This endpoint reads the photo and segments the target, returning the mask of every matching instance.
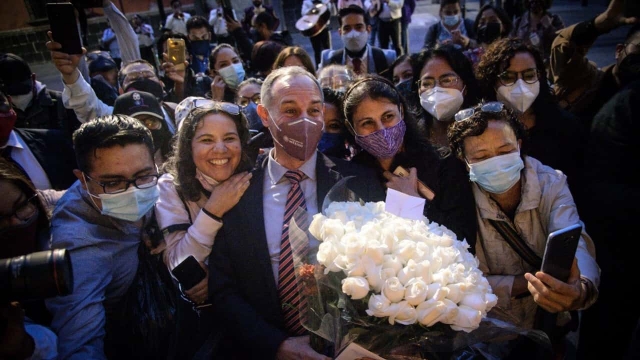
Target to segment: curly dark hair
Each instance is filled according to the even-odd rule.
[[[513,27],[513,23],[509,16],[503,8],[496,6],[490,3],[485,3],[479,10],[474,22],[473,29],[476,34],[478,34],[479,22],[484,11],[489,10],[493,10],[500,20],[502,24],[503,32],[502,30],[501,36],[504,37],[508,36],[511,32]]]
[[[517,139],[526,142],[527,133],[522,122],[518,118],[514,111],[504,106],[502,110],[498,112],[482,111],[480,106],[483,104],[479,104],[474,107],[475,112],[469,118],[452,123],[448,130],[447,136],[451,150],[460,160],[465,161],[464,150],[464,140],[468,137],[481,135],[486,129],[490,120],[502,121],[507,123],[511,127],[515,134]],[[526,148],[521,147],[520,153],[523,158],[526,153]]]
[[[540,91],[532,106],[535,113],[542,111],[551,104],[557,103],[548,81],[543,58],[541,54],[537,49],[517,38],[505,38],[497,40],[490,45],[478,64],[476,70],[476,74],[480,87],[481,93],[485,96],[484,101],[496,101],[496,87],[499,82],[498,78],[510,65],[510,61],[514,58],[517,53],[529,53],[534,59],[538,71],[540,87]]]
[[[235,123],[242,146],[242,154],[240,162],[234,173],[250,170],[252,167],[252,162],[248,155],[246,145],[250,138],[248,122],[241,110],[236,116],[223,110],[219,103],[216,101],[214,107],[199,108],[195,108],[188,114],[178,132],[177,139],[174,144],[173,154],[166,162],[164,166],[164,171],[172,175],[174,179],[174,183],[177,191],[186,201],[197,201],[203,193],[207,193],[195,176],[196,172],[196,166],[193,160],[192,142],[195,135],[196,131],[201,124],[204,117],[210,114],[223,114],[229,117]]]

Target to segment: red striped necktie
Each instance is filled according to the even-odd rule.
[[[294,260],[294,252],[296,257],[305,255],[306,248],[301,246],[300,227],[296,226],[290,237],[290,223],[296,212],[301,206],[306,211],[306,205],[304,195],[300,186],[300,182],[304,178],[304,174],[300,171],[288,170],[284,176],[291,182],[291,187],[288,193],[285,208],[285,213],[283,223],[283,229],[281,241],[279,269],[278,273],[279,279],[278,292],[283,312],[285,327],[290,334],[301,335],[305,333],[306,329],[302,326],[299,309],[306,310],[306,299],[300,297],[295,275]]]

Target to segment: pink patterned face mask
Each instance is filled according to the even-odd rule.
[[[394,157],[402,145],[406,129],[406,125],[403,119],[396,124],[396,125],[376,131],[367,135],[355,135],[356,143],[376,158],[379,159],[386,159]]]

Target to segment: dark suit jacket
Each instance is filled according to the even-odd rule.
[[[71,186],[77,179],[72,171],[77,168],[76,159],[72,144],[66,132],[59,130],[25,129],[19,129],[17,128],[13,130],[21,137],[33,154],[45,172],[50,182],[53,189],[60,190],[65,190]]]
[[[389,68],[390,64],[386,57],[384,53],[381,49],[377,47],[371,46],[371,51],[372,59],[368,59],[367,72],[371,74],[379,74],[383,72]],[[344,65],[344,48],[334,51],[330,56],[327,64],[323,64],[323,66],[334,64]],[[372,68],[371,64],[375,65]]]
[[[265,156],[258,160],[250,186],[236,206],[223,217],[224,225],[218,233],[209,258],[209,289],[210,299],[219,322],[220,332],[219,350],[214,358],[223,359],[274,359],[279,345],[289,336],[284,329],[281,308],[269,255],[264,226],[263,201],[263,183],[268,158]],[[318,152],[316,167],[318,208],[321,209],[324,198],[331,187],[341,178],[352,175],[358,177],[349,181],[349,187],[365,201],[383,201],[385,192],[371,170],[337,159],[328,157]]]

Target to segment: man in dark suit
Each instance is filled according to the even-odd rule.
[[[321,211],[324,198],[331,187],[343,177],[355,175],[350,184],[364,201],[384,200],[384,191],[372,170],[362,168],[342,160],[326,157],[315,149],[323,131],[323,97],[320,85],[315,77],[300,67],[284,67],[270,72],[263,84],[258,114],[274,138],[274,148],[258,160],[250,186],[237,205],[223,216],[224,225],[216,237],[209,261],[210,278],[209,287],[210,299],[221,327],[217,359],[329,359],[312,350],[304,330],[297,319],[284,304],[296,304],[295,300],[283,301],[283,285],[291,282],[282,274],[288,265],[292,271],[291,252],[287,246],[288,228],[282,225],[297,206],[290,207],[290,199],[302,199],[302,206],[312,215]],[[297,174],[297,179],[292,179],[292,174]]]
[[[76,180],[72,170],[76,168],[76,161],[72,145],[69,136],[61,130],[25,129],[14,128],[17,118],[16,113],[12,108],[8,98],[0,91],[0,155],[16,165],[32,182],[37,189],[42,190],[48,189],[65,190]]]
[[[344,45],[344,49],[332,50],[324,50],[321,61],[320,68],[332,64],[337,64],[346,65],[352,68],[354,72],[358,75],[369,73],[375,73],[379,74],[386,70],[395,59],[397,54],[392,50],[384,50],[368,44],[368,40],[371,32],[371,28],[365,15],[365,11],[361,7],[354,5],[339,10],[339,20],[340,26],[339,31]]]

